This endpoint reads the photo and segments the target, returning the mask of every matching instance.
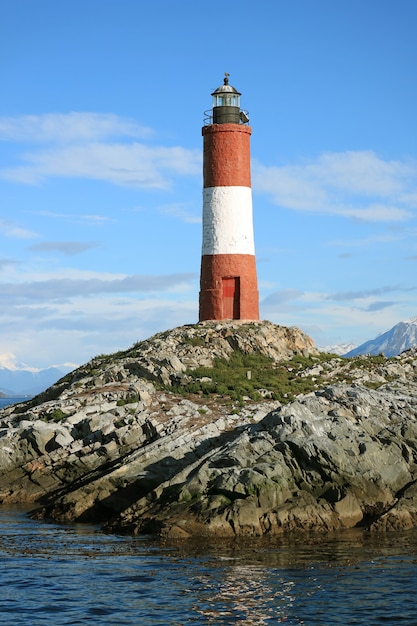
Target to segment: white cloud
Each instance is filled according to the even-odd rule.
[[[22,157],[26,164],[0,171],[0,176],[7,180],[29,184],[37,184],[50,177],[67,177],[93,179],[107,181],[117,185],[164,189],[169,188],[173,174],[196,175],[200,172],[200,153],[196,150],[189,150],[179,147],[151,147],[138,143],[120,144],[89,143],[89,144],[54,147],[44,151],[27,153]]]
[[[19,226],[9,220],[0,219],[0,231],[4,236],[12,238],[21,239],[29,239],[36,238],[38,235],[34,232]]]
[[[0,326],[2,351],[9,352],[37,367],[47,367],[54,363],[69,361],[82,364],[98,354],[110,353],[130,347],[136,342],[147,338],[155,333],[184,324],[197,322],[198,310],[197,298],[181,300],[172,300],[162,297],[137,299],[100,295],[100,297],[89,297],[77,302],[66,302],[54,303],[54,307],[18,306],[11,308],[8,315],[3,316]]]
[[[36,214],[41,216],[54,218],[74,220],[74,221],[91,222],[96,224],[110,221],[111,218],[101,215],[82,215],[58,212],[54,211],[42,210],[40,211],[36,211]]]
[[[49,267],[43,273],[31,264],[8,272],[7,277],[0,285],[0,341],[2,354],[9,352],[36,367],[45,367],[66,361],[82,363],[100,353],[108,353],[127,348],[140,339],[145,339],[155,332],[186,323],[194,323],[198,320],[197,273],[181,273],[162,275],[133,275],[77,269],[70,267],[56,269]]]
[[[417,286],[404,287],[399,285],[383,286],[383,287],[364,290],[340,292],[332,293],[327,295],[325,299],[337,301],[351,301],[369,299],[370,297],[379,296],[389,293],[399,292],[403,293],[417,291]]]
[[[0,283],[0,301],[3,306],[42,303],[63,302],[78,297],[89,297],[101,294],[124,294],[129,293],[133,294],[183,291],[184,285],[191,284],[198,276],[193,273],[185,273],[181,274],[161,275],[133,275],[120,278],[51,278],[47,280],[41,280],[16,283]]]
[[[343,239],[333,240],[327,243],[329,246],[340,247],[347,248],[345,247],[354,248],[367,248],[375,244],[388,244],[406,238],[412,233],[414,229],[405,229],[397,232],[381,233],[362,238],[354,239]]]
[[[201,223],[202,219],[200,214],[197,215],[192,213],[188,204],[182,203],[174,203],[169,205],[164,205],[159,208],[160,212],[166,215],[174,217],[179,219],[185,223]]]
[[[43,143],[50,142],[55,143],[103,140],[112,137],[143,137],[151,134],[151,130],[138,124],[133,120],[125,119],[113,114],[105,114],[86,112],[71,112],[69,113],[54,113],[42,115],[29,115],[17,117],[0,117],[0,140],[7,141],[31,143]]]
[[[96,242],[89,242],[65,241],[50,241],[48,242],[44,242],[30,246],[29,250],[43,252],[53,252],[57,251],[68,256],[73,256],[94,248],[98,247],[100,244]]]
[[[169,188],[175,175],[185,176],[201,174],[201,151],[186,149],[180,146],[153,146],[133,141],[151,134],[149,129],[145,129],[133,121],[124,119],[115,115],[90,113],[71,113],[37,116],[27,116],[12,118],[0,118],[0,140],[23,142],[26,150],[20,156],[20,164],[0,170],[0,178],[17,183],[37,184],[51,177],[82,178],[107,181],[117,185],[165,189]],[[115,137],[124,139],[114,142]]]
[[[398,161],[385,161],[371,151],[347,151],[342,153],[329,153],[321,155],[315,163],[307,165],[307,171],[313,179],[321,180],[329,186],[352,193],[361,194],[369,196],[378,195],[391,196],[402,191],[404,182],[416,175],[416,164],[403,163]]]
[[[10,352],[6,352],[8,353],[4,353],[0,354],[0,367],[6,368],[12,370],[16,370],[19,366],[17,362],[16,356],[12,353]]]
[[[412,217],[412,211],[417,208],[417,162],[386,161],[371,151],[349,151],[342,153],[329,153],[321,155],[314,161],[306,161],[300,164],[277,167],[267,167],[257,162],[253,163],[253,186],[256,191],[270,195],[274,204],[296,210],[343,216],[370,222],[383,221],[403,221]]]
[[[396,206],[391,206],[380,204],[375,204],[364,208],[358,207],[342,207],[338,213],[341,215],[368,222],[389,222],[404,221],[412,218],[412,214],[411,212]]]
[[[12,267],[16,265],[17,265],[17,261],[12,259],[4,258],[0,258],[0,271],[1,271],[7,267]]]
[[[272,310],[276,307],[298,299],[303,295],[303,292],[295,289],[285,289],[280,291],[276,291],[270,294],[263,299],[261,303],[262,308],[266,311]]]
[[[350,295],[361,297],[360,301],[353,305],[351,301],[343,302],[341,298],[333,301],[331,294],[316,292],[306,292],[299,298],[295,298],[293,302],[267,309],[267,319],[275,323],[287,326],[295,325],[311,336],[317,345],[327,345],[339,343],[353,343],[357,345],[380,334],[395,325],[401,319],[406,319],[412,316],[415,309],[415,302],[413,298],[408,298],[406,293],[402,294],[401,302],[393,302],[378,300],[375,290],[370,290],[367,298],[365,292]]]

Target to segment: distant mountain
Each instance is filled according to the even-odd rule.
[[[386,332],[374,339],[366,342],[351,350],[342,356],[351,357],[366,354],[374,355],[383,354],[387,357],[395,356],[413,347],[417,346],[417,316],[406,321],[402,321]]]
[[[7,397],[32,395],[36,395],[49,387],[66,374],[74,369],[77,365],[68,364],[41,369],[31,367],[23,363],[18,363],[13,355],[9,353],[0,355],[0,396]]]

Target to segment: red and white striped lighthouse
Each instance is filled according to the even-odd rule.
[[[224,84],[212,93],[213,102],[209,117],[209,124],[204,126],[202,130],[204,145],[203,168],[204,187],[203,194],[203,233],[199,309],[199,321],[228,319],[259,320],[259,303],[253,230],[250,161],[250,141],[251,129],[247,124],[249,120],[245,112],[240,109],[240,93],[228,83],[228,74],[225,74]]]

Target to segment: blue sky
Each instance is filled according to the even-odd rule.
[[[417,42],[417,2],[413,0],[269,0],[229,2],[190,0],[7,0],[0,5],[0,297],[0,354],[40,367],[67,362],[82,363],[96,355],[122,349],[161,330],[197,321],[201,241],[202,183],[202,128],[204,113],[211,105],[211,93],[229,72],[231,84],[242,93],[241,105],[250,112],[254,221],[261,317],[282,325],[301,327],[320,346],[349,342],[360,343],[417,314]]]

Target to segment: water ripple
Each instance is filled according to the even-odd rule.
[[[324,537],[301,535],[288,539],[269,541],[168,543],[148,538],[108,536],[94,526],[49,524],[30,520],[23,509],[2,507],[0,511],[0,623],[14,626],[114,625],[228,625],[237,623],[249,626],[284,623],[288,626],[343,626],[348,625],[373,626],[416,623],[417,601],[414,589],[417,572],[417,533],[413,531],[388,535],[371,535],[358,530]]]

